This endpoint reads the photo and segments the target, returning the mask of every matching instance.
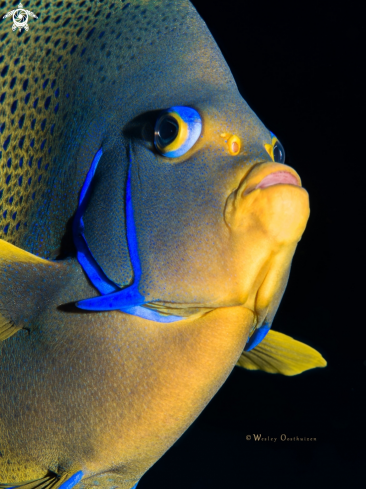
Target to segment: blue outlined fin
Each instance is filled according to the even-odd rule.
[[[71,489],[82,479],[83,475],[83,471],[79,471],[68,478],[68,474],[60,476],[56,474],[51,472],[43,478],[35,480],[18,483],[4,484],[0,483],[0,489],[17,489],[15,488],[24,489]]]
[[[244,349],[244,351],[249,351],[256,347],[265,337],[269,331],[270,329],[270,325],[266,324],[255,330],[251,337],[248,340],[246,345]]]
[[[250,370],[261,370],[270,373],[279,373],[283,375],[290,376],[296,375],[313,368],[320,367],[324,367],[328,364],[319,352],[307,345],[279,332],[266,329],[267,333],[262,337],[262,341],[257,342],[258,335],[251,345],[250,351],[244,350],[239,359],[237,365]],[[263,329],[259,327],[258,331]]]

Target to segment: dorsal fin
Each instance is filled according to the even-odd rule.
[[[265,338],[252,350],[248,352],[243,352],[238,360],[237,365],[250,370],[262,370],[269,373],[279,373],[287,376],[291,376],[299,374],[307,370],[318,367],[325,367],[327,363],[319,352],[305,344],[276,331],[270,330]]]

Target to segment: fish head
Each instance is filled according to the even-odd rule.
[[[206,308],[227,307],[242,304],[254,311],[260,322],[272,320],[274,313],[269,311],[277,306],[286,284],[292,257],[306,225],[309,214],[308,194],[301,186],[300,177],[292,168],[272,160],[269,149],[273,147],[272,136],[251,110],[236,89],[226,93],[221,91],[214,98],[210,92],[205,100],[181,102],[179,106],[172,100],[171,107],[154,112],[151,120],[142,123],[142,137],[134,139],[131,149],[132,173],[132,183],[136,225],[142,271],[141,290],[144,296],[166,303],[177,303]],[[157,125],[169,125],[177,112],[183,112],[188,108],[197,112],[201,125],[201,131],[192,147],[182,155],[168,157],[158,146]]]
[[[122,288],[137,282],[139,293],[147,305],[177,308],[184,312],[242,305],[254,311],[258,324],[271,322],[286,285],[292,257],[306,225],[309,214],[308,196],[296,171],[285,165],[281,145],[245,102],[221,53],[203,21],[194,13],[188,36],[183,27],[178,29],[164,41],[147,43],[126,67],[120,81],[107,91],[98,124],[103,154],[96,171],[89,203],[84,216],[85,235],[92,254],[109,279]],[[132,262],[128,238],[126,204],[126,187],[129,180],[139,271]]]

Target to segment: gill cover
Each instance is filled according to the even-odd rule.
[[[157,311],[141,307],[153,299],[147,299],[139,291],[139,287],[141,275],[141,265],[138,252],[131,191],[131,167],[129,167],[125,190],[124,194],[125,198],[125,205],[126,239],[127,248],[133,273],[133,282],[122,288],[109,278],[98,261],[94,257],[88,243],[84,221],[84,216],[94,188],[93,182],[98,166],[103,154],[104,149],[100,148],[94,158],[80,193],[79,204],[73,223],[73,233],[74,241],[77,251],[77,258],[84,271],[90,280],[102,295],[97,297],[78,302],[77,306],[82,309],[99,311],[112,310],[120,310],[126,313],[154,321],[167,323],[184,319],[179,316],[162,314]]]

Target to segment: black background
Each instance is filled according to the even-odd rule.
[[[340,488],[355,489],[366,487],[365,476],[366,416],[365,387],[366,367],[364,306],[365,302],[365,255],[364,207],[366,151],[365,122],[365,9],[360,2],[321,1],[317,2],[249,0],[194,0],[194,5],[209,27],[232,71],[242,95],[266,126],[273,131],[284,145],[288,163],[298,171],[310,195],[311,215],[307,228],[295,255],[288,287],[274,322],[274,328],[318,349],[329,363],[325,369],[316,369],[292,378],[242,370],[236,367],[227,381],[196,422],[142,479],[138,489],[207,489],[238,488],[263,489],[278,487],[296,489]],[[280,442],[281,435],[317,438],[312,442]],[[276,442],[254,442],[253,434],[278,438]]]

